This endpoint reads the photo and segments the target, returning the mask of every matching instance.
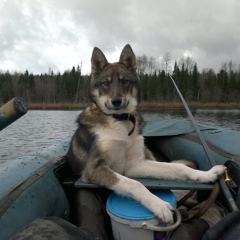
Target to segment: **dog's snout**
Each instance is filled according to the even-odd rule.
[[[112,105],[115,107],[119,107],[120,106],[122,102],[122,98],[120,97],[113,97],[111,100]]]

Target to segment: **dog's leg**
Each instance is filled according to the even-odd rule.
[[[175,163],[169,163],[153,161],[146,160],[144,161],[131,161],[127,168],[125,175],[129,177],[144,177],[164,179],[189,180],[193,180],[193,181],[201,183],[214,182],[218,179],[219,175],[223,174],[226,167],[221,165],[215,166],[208,171],[203,171],[197,170],[190,168],[183,164]]]
[[[140,203],[150,210],[161,222],[169,223],[173,223],[172,207],[170,204],[160,199],[154,195],[146,188],[139,182],[128,178],[117,173],[113,171],[107,166],[99,166],[99,167],[83,172],[82,178],[84,182],[89,182],[97,184],[108,188],[121,195],[133,198],[136,201]]]

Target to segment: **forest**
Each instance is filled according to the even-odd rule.
[[[170,72],[186,101],[190,102],[209,103],[214,102],[223,103],[240,102],[240,67],[236,68],[236,65],[232,61],[228,62],[224,62],[220,68],[219,72],[216,72],[212,69],[203,69],[200,73],[195,61],[191,57],[182,58],[179,62],[175,61],[173,68],[170,68],[171,57],[169,53],[165,53],[161,64],[158,64],[155,58],[144,55],[137,57],[138,73],[142,88],[142,101],[147,102],[179,102],[180,100],[167,73]],[[38,103],[42,104],[59,103],[88,103],[88,88],[91,76],[81,74],[81,68],[79,65],[67,71],[55,73],[50,69],[48,73],[35,75],[28,70],[23,73],[4,71],[0,71],[0,103],[4,103],[14,97],[23,97],[27,103]]]

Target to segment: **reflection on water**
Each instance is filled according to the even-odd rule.
[[[47,147],[55,143],[59,140],[65,139],[71,136],[76,128],[76,124],[75,121],[79,112],[77,111],[28,111],[25,115],[15,122],[0,132],[0,160],[12,159],[18,156],[21,156],[33,151],[39,149],[43,147]]]
[[[208,123],[212,125],[216,125],[222,127],[240,131],[240,110],[236,109],[234,110],[197,110],[195,114],[196,118],[198,118],[198,121]]]
[[[18,156],[23,156],[35,150],[52,145],[58,141],[71,137],[77,126],[75,121],[80,111],[30,111],[17,121],[0,132],[0,161],[9,159],[13,159]],[[240,131],[240,110],[194,110],[193,114],[197,122],[217,126],[228,128]],[[183,119],[187,118],[187,113],[183,110],[161,110],[153,112],[143,112],[143,116],[145,120],[163,118],[174,118]]]
[[[226,128],[228,128],[234,130],[240,131],[240,110],[238,109],[227,110],[227,109],[220,110],[216,109],[210,110],[203,109],[200,109],[192,111],[192,113],[196,121],[200,123],[215,126]],[[167,118],[188,119],[187,111],[183,110],[158,110],[160,111],[152,112],[147,112],[143,114],[144,118],[144,119],[148,120],[150,119]]]

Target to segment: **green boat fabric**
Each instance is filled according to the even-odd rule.
[[[165,136],[173,136],[185,134],[193,132],[195,132],[195,130],[191,122],[191,121],[175,119],[159,119],[157,120],[150,120],[146,122],[143,131],[143,135],[144,137]],[[219,128],[215,128],[210,126],[207,126],[202,124],[198,124],[199,129],[202,131],[209,130],[213,130],[213,131],[217,130],[218,132],[221,131]]]

